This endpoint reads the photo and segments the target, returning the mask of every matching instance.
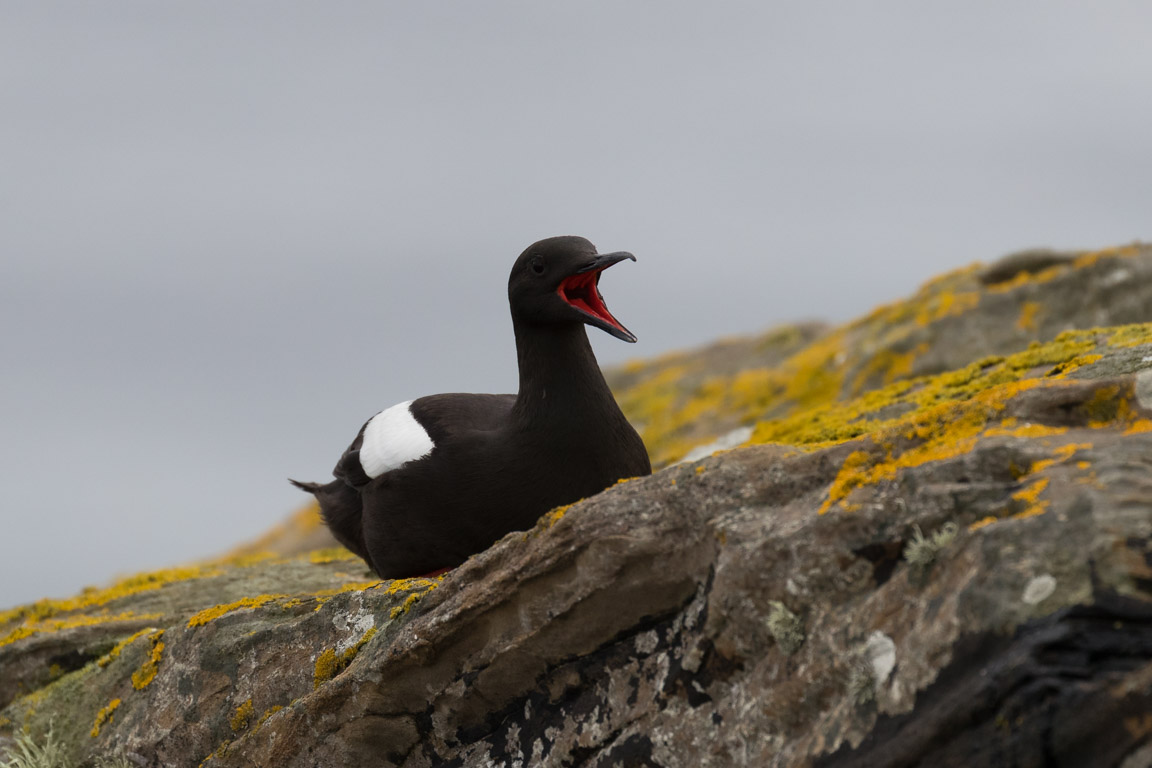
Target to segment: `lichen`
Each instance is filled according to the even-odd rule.
[[[153,681],[158,673],[160,663],[165,644],[161,639],[166,631],[162,629],[152,633],[149,638],[152,645],[149,655],[139,669],[134,672],[131,678],[133,687],[138,690],[143,690]]]
[[[1021,304],[1020,313],[1017,323],[1017,328],[1023,331],[1032,331],[1036,330],[1037,324],[1037,315],[1043,306],[1038,302],[1030,301],[1026,301]]]
[[[263,726],[266,721],[275,714],[285,708],[281,705],[274,705],[274,706],[265,711],[261,716],[257,724],[257,728]]]
[[[956,537],[959,531],[957,524],[953,522],[947,522],[929,537],[925,537],[919,525],[914,526],[913,538],[906,546],[904,552],[904,559],[911,565],[921,568],[926,568],[938,559],[940,554]]]
[[[122,703],[120,698],[113,699],[97,713],[93,726],[90,732],[90,736],[94,738],[98,737],[101,727],[107,722],[111,722],[114,712]]]
[[[139,638],[157,630],[153,627],[146,627],[120,641],[106,654],[97,660],[98,666],[105,667],[115,659],[118,658],[123,649],[130,645]]]
[[[1044,459],[1033,462],[1030,470],[1030,474],[1035,474],[1043,471],[1052,466],[1065,462],[1079,451],[1089,450],[1093,447],[1091,443],[1069,443],[1058,447],[1053,452],[1053,456],[1048,459]]]
[[[364,645],[374,637],[377,631],[376,627],[371,627],[357,642],[342,653],[338,653],[335,648],[327,648],[318,655],[314,667],[314,689],[318,689],[322,685],[332,679],[347,667],[356,657]]]
[[[849,697],[857,706],[864,706],[875,699],[876,676],[872,665],[868,659],[861,657],[854,657],[849,665],[846,686]]]
[[[770,601],[769,615],[767,619],[767,626],[770,633],[783,653],[788,656],[793,655],[804,644],[805,637],[802,621],[782,603],[778,601]]]
[[[249,725],[254,713],[254,707],[251,697],[240,705],[229,720],[230,726],[233,732],[239,732],[247,728]]]
[[[568,504],[556,508],[545,514],[541,519],[541,523],[548,528],[552,527],[564,517],[567,512],[575,504]]]
[[[192,628],[206,625],[218,618],[232,611],[247,608],[257,608],[273,601],[287,598],[289,596],[282,594],[264,594],[253,597],[248,597],[229,603],[217,605],[194,614],[187,622],[187,627]]]
[[[15,621],[40,622],[59,614],[99,607],[116,600],[157,589],[174,582],[219,575],[220,571],[215,567],[190,566],[138,574],[119,580],[109,587],[100,589],[88,587],[75,597],[63,599],[45,599],[26,605],[0,612],[0,625]]]
[[[62,619],[42,620],[28,620],[22,625],[0,638],[0,647],[4,646],[35,635],[46,633],[51,633],[74,628],[126,622],[148,621],[160,618],[161,614],[154,613],[148,614],[136,614],[130,611],[126,611],[119,614],[78,615]]]
[[[359,559],[356,554],[342,547],[330,547],[309,552],[305,557],[313,564],[326,564],[334,562],[340,562]]]
[[[351,592],[358,592],[377,587],[386,582],[379,580],[372,581],[362,581],[350,582],[336,588],[315,591],[309,596],[316,601],[316,605],[314,610],[319,611],[327,601],[340,594]],[[299,604],[298,600],[294,599],[285,603],[283,607],[288,607]]]
[[[664,362],[631,366],[630,384],[617,392],[622,409],[642,434],[655,467],[666,465],[736,427],[756,425],[755,442],[780,443],[814,448],[857,437],[869,431],[877,412],[891,405],[881,420],[888,420],[902,408],[917,408],[972,396],[977,391],[1010,381],[1039,376],[1065,377],[1098,360],[1102,348],[1152,343],[1152,325],[1069,332],[1016,354],[984,361],[939,377],[911,378],[918,359],[932,348],[934,333],[922,329],[978,309],[988,293],[1012,293],[1020,313],[1017,321],[1021,332],[1036,332],[1046,308],[1036,297],[1035,285],[1070,276],[1107,258],[1121,258],[1138,253],[1132,246],[1083,254],[1037,271],[1023,271],[1011,279],[992,285],[981,285],[978,264],[935,278],[907,299],[877,308],[869,315],[822,335],[778,364],[709,376],[697,360],[686,354],[667,356]],[[1048,371],[1031,370],[1042,366],[1053,367]]]
[[[51,723],[41,739],[36,738],[30,731],[19,731],[13,734],[11,743],[5,750],[7,760],[0,764],[4,768],[67,768],[73,764],[68,753],[68,748],[63,742],[57,739]]]

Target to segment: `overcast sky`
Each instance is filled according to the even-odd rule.
[[[36,2],[0,2],[0,479],[3,483],[0,606],[73,591],[121,574],[213,555],[268,528],[305,500],[284,478],[323,480],[365,419],[394,402],[440,391],[513,391],[517,380],[505,285],[512,260],[534,239],[580,233],[605,250],[631,250],[640,260],[611,269],[601,285],[609,307],[641,340],[633,346],[591,330],[602,363],[617,363],[805,317],[844,320],[907,293],[937,272],[1028,246],[1096,247],[1152,237],[1152,9],[1148,2],[483,2]]]

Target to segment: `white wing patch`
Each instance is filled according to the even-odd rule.
[[[391,407],[373,417],[365,427],[359,457],[364,472],[372,479],[407,463],[427,456],[434,449],[434,444],[427,432],[413,416],[410,409],[411,400]]]

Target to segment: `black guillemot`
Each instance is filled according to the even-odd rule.
[[[624,252],[601,254],[584,238],[567,236],[545,239],[530,246],[516,260],[507,283],[519,366],[519,394],[441,394],[397,404],[369,419],[333,470],[336,479],[328,484],[291,482],[316,496],[323,518],[338,541],[365,560],[380,578],[400,578],[431,573],[454,567],[511,531],[526,529],[548,510],[593,495],[624,478],[651,474],[650,460],[642,440],[619,409],[596,362],[584,326],[593,325],[626,342],[637,338],[614,318],[605,305],[597,285],[603,270],[634,255]]]

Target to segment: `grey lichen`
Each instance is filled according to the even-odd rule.
[[[65,748],[54,736],[50,727],[45,734],[43,740],[39,741],[28,732],[17,732],[14,736],[14,744],[8,748],[0,764],[0,768],[72,768],[73,764]]]
[[[876,679],[872,664],[868,659],[862,656],[853,656],[849,666],[847,676],[847,691],[852,701],[859,706],[867,704],[875,699]]]
[[[905,548],[904,559],[911,565],[923,568],[927,567],[937,560],[939,553],[949,545],[956,537],[959,531],[957,524],[949,521],[929,537],[925,537],[919,525],[914,526],[914,534],[912,539]]]
[[[805,638],[802,623],[798,617],[790,611],[780,601],[770,601],[770,609],[767,621],[768,630],[782,651],[787,655],[791,656],[803,645]]]

